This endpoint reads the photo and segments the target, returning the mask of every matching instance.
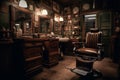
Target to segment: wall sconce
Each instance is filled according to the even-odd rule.
[[[62,22],[64,20],[63,17],[59,16],[61,17],[58,16],[55,16],[54,20],[57,22],[60,22],[58,21]]]
[[[42,10],[38,9],[36,11],[36,15],[39,15],[44,16],[48,15],[48,11],[45,9],[40,9]]]
[[[19,6],[25,8],[29,7],[27,6],[27,2],[24,0],[20,0],[19,2]]]
[[[41,15],[48,15],[48,11],[46,9],[42,9],[41,11]]]
[[[55,15],[54,20],[57,22],[59,22],[59,18],[56,16]]]
[[[63,17],[60,16],[59,20],[62,21],[64,20]]]

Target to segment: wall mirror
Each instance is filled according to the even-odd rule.
[[[32,12],[31,12],[28,10],[23,8],[17,7],[13,7],[12,11],[13,9],[12,13],[13,11],[12,16],[13,20],[12,18],[15,28],[16,26],[16,30],[17,28],[21,28],[23,33],[23,35],[31,35],[32,31],[32,24],[33,26],[32,21],[32,16],[33,16]]]
[[[88,14],[84,15],[84,20],[85,24],[84,22],[87,33],[90,29],[90,28],[94,28],[98,26],[95,25],[97,25],[96,16],[95,12],[94,14]]]
[[[86,35],[86,32],[90,31],[90,28],[94,28],[97,27],[95,28],[99,27],[96,25],[98,25],[97,21],[98,23],[97,17],[98,15],[97,14],[99,13],[95,12],[90,12],[88,13],[88,12],[81,15],[80,16],[81,21],[80,22],[81,26],[84,26],[82,27],[81,28],[82,31],[81,36],[82,40],[84,40]]]
[[[51,22],[50,18],[46,17],[40,16],[40,20],[39,18],[40,24],[40,33],[50,33],[51,29],[50,27],[51,25],[50,20]]]

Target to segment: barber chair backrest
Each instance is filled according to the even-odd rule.
[[[85,45],[86,43],[85,47],[90,48],[96,48],[94,49],[98,48],[97,45],[97,43],[101,43],[101,32],[97,30],[93,30],[95,31],[91,30],[91,32],[87,32],[86,36],[86,40]]]

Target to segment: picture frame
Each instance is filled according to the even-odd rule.
[[[33,11],[34,9],[34,5],[30,4],[29,3],[29,8],[28,6],[29,10]]]
[[[74,14],[78,14],[79,12],[79,7],[78,6],[74,6],[72,9],[72,13]]]
[[[89,10],[90,8],[90,4],[89,3],[85,3],[83,4],[82,5],[82,11]]]

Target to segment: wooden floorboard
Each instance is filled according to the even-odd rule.
[[[30,79],[31,80],[81,80],[79,75],[76,74],[65,68],[67,67],[71,68],[75,68],[76,67],[75,64],[75,57],[71,56],[64,56],[64,59],[60,61],[59,60],[59,64],[50,68],[44,68],[42,72],[37,74]],[[118,79],[118,64],[113,63],[111,59],[107,58],[105,58],[101,61],[97,61],[95,62],[93,67],[101,72],[102,72],[103,76],[102,78],[96,79],[97,80],[109,80],[107,79],[111,80],[120,80],[120,79]]]

